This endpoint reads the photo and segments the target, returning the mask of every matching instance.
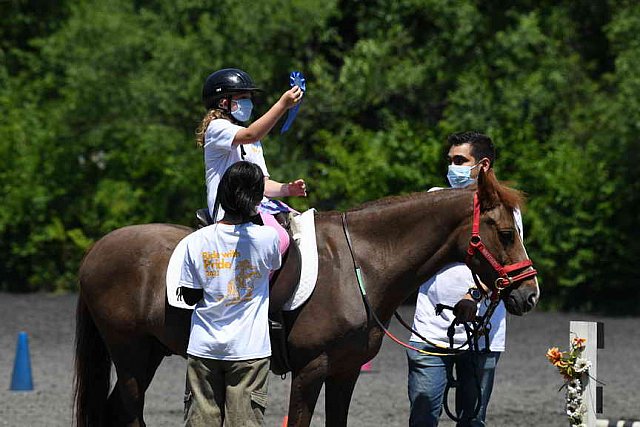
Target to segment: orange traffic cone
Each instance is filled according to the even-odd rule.
[[[281,427],[287,427],[288,425],[288,416],[285,416],[283,419],[283,421]]]

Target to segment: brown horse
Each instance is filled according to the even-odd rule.
[[[162,359],[171,353],[186,357],[191,311],[170,307],[166,300],[165,271],[173,248],[192,229],[169,224],[149,224],[126,227],[113,231],[98,241],[86,255],[79,271],[80,291],[77,316],[75,404],[77,425],[143,425],[144,395]],[[289,329],[288,345],[293,372],[288,417],[290,426],[309,426],[322,384],[326,391],[326,426],[346,426],[350,400],[362,364],[374,357],[381,346],[383,332],[366,311],[354,271],[354,262],[345,237],[341,212],[328,212],[316,214],[316,230],[319,258],[318,283],[309,300],[302,307],[284,316]],[[397,307],[425,281],[447,263],[464,260],[472,231],[474,189],[439,191],[386,198],[346,212],[355,258],[362,268],[371,309],[383,323],[388,323]],[[480,204],[480,234],[485,245],[501,265],[527,261],[527,254],[514,228],[512,209],[521,202],[518,193],[498,183],[493,174],[479,175],[477,192]],[[527,277],[502,291],[500,295],[510,313],[520,315],[532,309],[538,301],[539,291],[535,277]],[[484,283],[494,287],[499,274],[485,258],[476,253],[471,261],[472,268]],[[118,381],[110,394],[109,377],[111,360],[115,366]]]

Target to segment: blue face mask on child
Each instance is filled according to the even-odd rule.
[[[231,114],[234,118],[240,122],[244,122],[249,120],[251,116],[253,105],[251,99],[239,99],[232,101],[237,104],[237,109],[231,112]]]
[[[449,165],[448,168],[447,178],[452,188],[463,188],[475,182],[475,178],[471,178],[471,170],[477,166],[477,164],[473,166],[455,165]]]

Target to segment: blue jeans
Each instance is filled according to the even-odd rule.
[[[449,396],[455,395],[455,415],[462,420],[457,423],[457,427],[484,427],[487,407],[489,402],[492,390],[495,370],[500,356],[500,352],[480,353],[466,352],[451,356],[442,356],[426,355],[413,350],[407,350],[408,364],[408,392],[410,403],[410,419],[409,426],[414,427],[428,427],[437,426],[439,418],[442,412],[444,394],[447,383],[447,375],[452,373],[455,366],[455,377],[458,381],[458,387],[450,389]],[[479,412],[475,418],[469,419],[474,413],[477,400],[478,379],[481,392],[481,404]],[[432,352],[435,348],[423,342],[410,342],[413,347]]]

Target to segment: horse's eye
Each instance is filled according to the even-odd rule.
[[[513,229],[501,229],[503,230],[499,230],[499,237],[503,245],[506,246],[513,244],[515,237],[515,230]]]

